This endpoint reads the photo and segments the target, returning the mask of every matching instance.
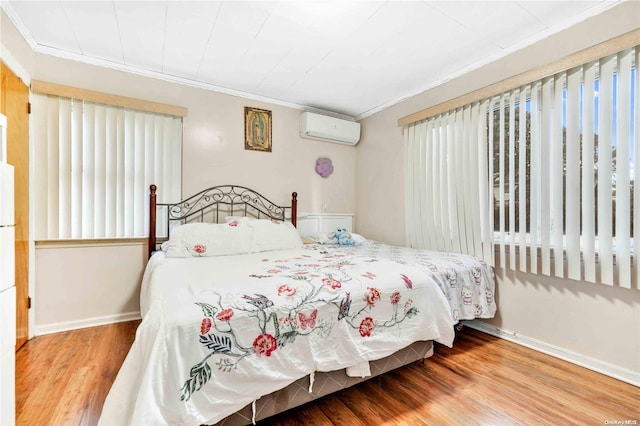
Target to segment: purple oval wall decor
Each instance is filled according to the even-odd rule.
[[[328,158],[319,158],[316,162],[315,170],[317,174],[319,174],[321,177],[326,178],[333,173],[333,166],[331,160]]]

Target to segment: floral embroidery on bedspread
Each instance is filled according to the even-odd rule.
[[[397,289],[405,287],[405,292],[412,292],[413,280],[407,274],[397,274],[397,282],[392,291],[375,287],[376,274],[351,267],[360,266],[372,259],[358,259],[357,265],[342,252],[323,252],[324,256],[312,262],[304,255],[291,259],[263,259],[265,267],[263,271],[246,275],[252,279],[264,280],[266,286],[273,285],[265,279],[279,279],[269,296],[261,293],[246,294],[240,293],[232,295],[213,292],[216,301],[211,303],[196,302],[197,307],[202,310],[203,317],[200,323],[193,325],[200,330],[199,341],[209,352],[191,368],[181,390],[180,400],[188,401],[194,393],[200,391],[212,378],[212,363],[222,372],[233,372],[246,357],[270,357],[301,339],[314,335],[328,337],[337,323],[344,322],[363,339],[371,338],[377,331],[396,328],[407,319],[416,316],[420,313],[410,297]],[[247,333],[253,336],[252,344],[248,344]],[[373,309],[384,304],[386,309],[378,310]],[[248,331],[247,320],[251,324]]]

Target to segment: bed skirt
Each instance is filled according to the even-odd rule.
[[[287,387],[258,399],[255,404],[255,421],[258,421],[314,400],[321,397],[349,387],[392,370],[433,355],[433,341],[419,341],[406,347],[385,358],[370,362],[371,376],[362,378],[347,376],[345,369],[328,372],[315,372],[312,392],[309,392],[310,380],[309,376],[304,377],[292,383]],[[216,426],[228,426],[247,425],[252,423],[253,419],[252,405],[250,404],[219,422]]]

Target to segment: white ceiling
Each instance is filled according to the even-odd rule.
[[[307,109],[319,109],[360,119],[447,80],[505,55],[612,7],[616,1],[261,1],[6,1],[0,3],[27,41],[35,51],[152,76],[256,99]]]

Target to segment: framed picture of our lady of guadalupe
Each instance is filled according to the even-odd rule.
[[[245,149],[269,152],[272,152],[272,115],[271,111],[248,107],[244,107],[245,129]]]

